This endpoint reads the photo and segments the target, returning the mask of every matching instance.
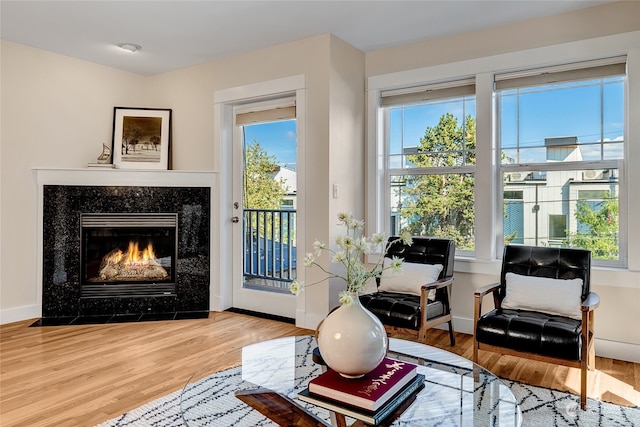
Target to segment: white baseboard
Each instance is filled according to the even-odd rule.
[[[595,351],[597,356],[636,363],[640,363],[640,345],[636,344],[612,341],[603,339],[595,338]],[[454,317],[454,330],[460,333],[464,333],[469,335],[473,335],[473,320],[468,318]],[[438,326],[439,329],[448,329],[448,325],[445,323]]]
[[[296,326],[302,328],[310,329],[311,330],[315,330],[321,321],[323,321],[326,316],[310,315],[305,312],[301,310],[296,310]]]
[[[636,344],[613,341],[595,338],[595,351],[597,356],[632,362],[636,363],[640,363],[640,345]]]
[[[31,305],[29,306],[24,306],[15,308],[0,310],[0,324],[6,324],[30,319],[41,318],[41,308],[36,305]]]

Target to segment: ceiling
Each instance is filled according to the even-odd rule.
[[[332,33],[364,52],[561,13],[611,2],[591,0],[516,0],[494,1],[479,0],[411,1],[339,1],[323,0],[273,1],[269,0],[253,1],[238,0],[232,1],[22,1],[0,0],[0,34],[2,39],[143,75],[162,73],[325,33]],[[139,52],[133,54],[115,47],[120,43],[134,43],[143,47]]]

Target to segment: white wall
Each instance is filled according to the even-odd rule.
[[[8,42],[1,41],[1,104],[0,149],[2,153],[0,170],[1,182],[0,194],[2,207],[0,244],[2,255],[0,262],[0,323],[41,316],[36,309],[36,188],[33,167],[86,167],[87,163],[94,162],[102,150],[102,144],[111,145],[113,106],[132,106],[143,107],[146,91],[146,79],[137,75]]]
[[[331,228],[329,238],[324,242],[333,242],[335,237],[345,232],[344,228],[336,227],[338,214],[342,212],[351,213],[358,219],[364,219],[364,164],[364,75],[364,54],[336,37],[331,37],[330,82],[329,94],[330,116],[329,142],[330,148],[329,171],[329,181],[325,191],[326,197],[329,202],[328,223]],[[330,294],[329,309],[338,305],[338,292],[345,290],[345,283],[341,280],[335,280],[330,283]],[[336,264],[332,264],[331,268],[336,268]]]

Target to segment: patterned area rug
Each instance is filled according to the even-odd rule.
[[[218,373],[201,381],[199,391],[185,398],[182,406],[189,408],[189,421],[187,425],[183,420],[181,408],[181,389],[99,425],[99,427],[132,426],[137,427],[183,427],[190,426],[258,427],[275,426],[275,424],[234,397],[233,390],[248,387],[241,377],[240,368],[233,368]],[[523,384],[507,380],[502,381],[509,386],[520,403],[523,416],[523,426],[542,426],[546,427],[559,426],[608,426],[640,427],[640,407],[630,408],[590,399],[588,401],[588,408],[585,412],[579,409],[579,397],[571,394]],[[209,406],[212,400],[221,410],[219,416],[211,417],[207,412],[198,413],[198,404],[206,400]],[[322,419],[329,420],[328,413],[320,409],[307,407]],[[441,426],[460,426],[459,420],[450,419]],[[395,422],[394,426],[408,426],[411,424]]]

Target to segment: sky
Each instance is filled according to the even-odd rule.
[[[577,136],[579,143],[597,143],[581,146],[582,160],[601,160],[601,141],[622,141],[624,133],[623,78],[606,79],[605,85],[577,83],[565,83],[559,86],[563,90],[547,91],[534,88],[522,89],[518,98],[513,91],[504,91],[499,99],[502,112],[499,123],[501,144],[511,158],[518,145],[520,149],[520,162],[544,162],[544,139],[550,137]],[[470,114],[475,116],[475,98],[463,102],[459,101],[450,102],[446,101],[425,106],[407,107],[392,113],[391,140],[391,154],[400,154],[402,147],[416,147],[428,126],[436,126],[443,113],[450,112],[456,116],[461,124],[463,116]],[[278,164],[296,170],[296,120],[289,120],[269,123],[245,126],[245,142],[259,141],[263,149],[275,157]],[[615,144],[605,144],[604,160],[623,158],[623,143]],[[602,92],[602,104],[599,98]]]
[[[520,147],[520,162],[545,162],[544,138],[553,137],[576,136],[579,143],[590,143],[603,141],[622,141],[624,133],[623,78],[606,79],[604,84],[565,83],[555,87],[563,89],[554,91],[542,90],[537,87],[522,89],[518,98],[514,90],[502,92],[499,101],[502,114],[499,116],[500,142],[505,149]],[[427,126],[436,126],[441,116],[447,112],[453,113],[461,124],[463,116],[470,114],[475,117],[475,100],[472,96],[467,102],[447,100],[427,105],[416,105],[392,112],[391,139],[391,154],[400,154],[402,147],[415,147],[424,135]],[[600,160],[600,144],[581,146],[582,160]],[[623,159],[623,143],[605,148],[605,159]],[[600,101],[600,91],[602,91],[602,109]]]
[[[284,120],[275,122],[245,126],[245,142],[250,143],[254,141],[258,141],[263,149],[269,154],[275,156],[278,164],[294,170],[296,169],[296,120]]]

